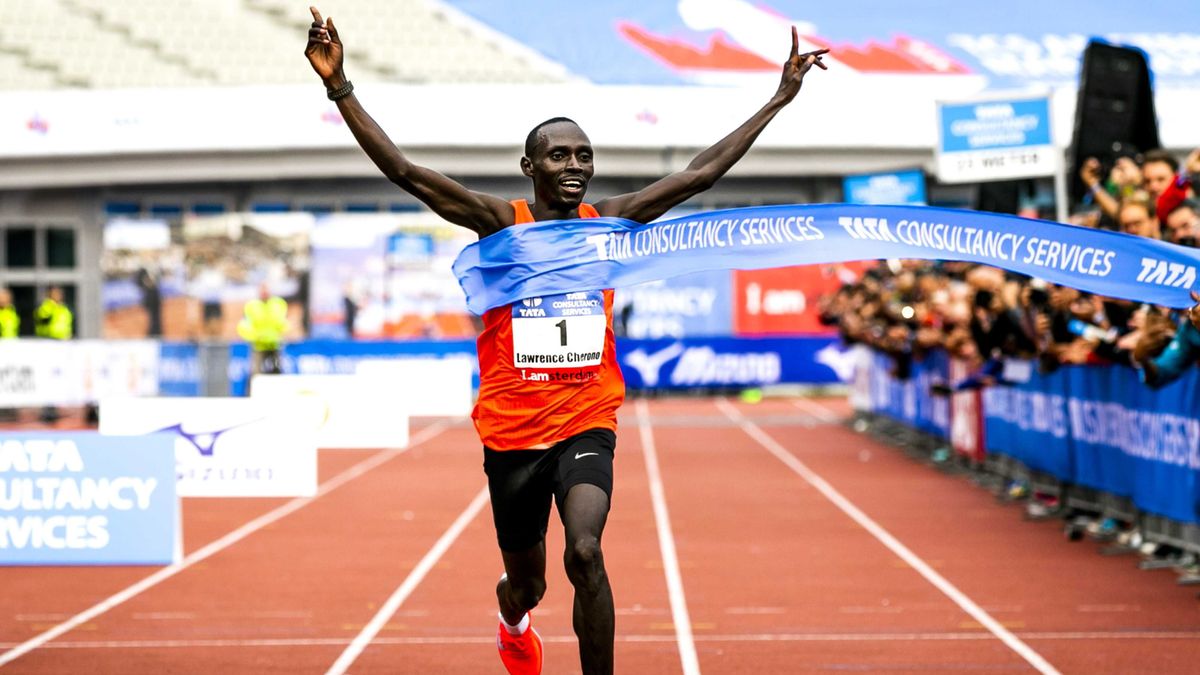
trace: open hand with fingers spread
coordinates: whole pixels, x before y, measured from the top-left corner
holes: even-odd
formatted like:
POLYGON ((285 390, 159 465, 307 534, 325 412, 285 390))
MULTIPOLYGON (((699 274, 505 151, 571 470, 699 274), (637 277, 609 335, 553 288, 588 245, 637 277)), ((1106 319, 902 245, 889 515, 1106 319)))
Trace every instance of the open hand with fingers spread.
POLYGON ((802 54, 798 53, 799 41, 797 30, 793 25, 792 30, 792 43, 790 55, 784 65, 780 84, 776 96, 782 99, 783 103, 788 103, 799 93, 805 74, 815 65, 823 70, 828 70, 821 57, 830 51, 829 49, 822 49, 802 54))
POLYGON ((309 31, 305 54, 314 70, 322 79, 330 90, 342 85, 345 80, 343 72, 343 47, 331 17, 323 20, 319 11, 314 7, 309 7, 314 19, 309 31))

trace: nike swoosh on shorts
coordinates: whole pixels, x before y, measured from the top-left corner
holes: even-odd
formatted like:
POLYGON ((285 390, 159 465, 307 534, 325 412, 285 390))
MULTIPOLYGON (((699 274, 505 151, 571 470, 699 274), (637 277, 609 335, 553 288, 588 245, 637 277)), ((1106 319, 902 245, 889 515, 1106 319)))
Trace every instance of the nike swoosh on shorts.
POLYGON ((598 456, 599 453, 593 452, 586 453, 577 453, 574 458, 577 460, 583 457, 590 456, 588 455, 594 456, 598 456))

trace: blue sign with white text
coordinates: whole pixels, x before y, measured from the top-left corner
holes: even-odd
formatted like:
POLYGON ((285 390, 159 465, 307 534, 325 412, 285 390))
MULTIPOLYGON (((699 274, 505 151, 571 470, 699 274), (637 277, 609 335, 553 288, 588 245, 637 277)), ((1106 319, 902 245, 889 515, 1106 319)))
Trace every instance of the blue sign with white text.
POLYGON ((939 106, 940 132, 940 151, 946 153, 1051 145, 1049 98, 1043 97, 1017 100, 1001 100, 956 104, 946 103, 939 106))
POLYGON ((838 382, 838 361, 848 357, 838 346, 835 337, 796 336, 781 338, 687 338, 671 340, 623 340, 618 342, 618 356, 628 389, 663 388, 669 389, 758 387, 777 384, 817 384, 838 382))
POLYGON ((1068 384, 1063 372, 1047 375, 1033 372, 1027 382, 1018 385, 990 387, 984 390, 985 434, 989 449, 1014 457, 1030 468, 1048 473, 1063 481, 1073 483, 1077 481, 1071 436, 1071 427, 1068 412, 1068 384), (1002 438, 1007 445, 997 444, 1002 438))
MULTIPOLYGON (((444 358, 467 357, 474 361, 476 357, 475 340, 415 340, 393 341, 358 341, 313 339, 284 345, 282 356, 282 374, 354 374, 360 360, 388 358, 444 358)), ((245 395, 250 376, 250 348, 244 342, 230 345, 229 381, 231 396, 245 395)), ((473 386, 478 387, 478 373, 473 374, 473 386)))
POLYGON ((180 552, 179 501, 176 492, 174 436, 166 433, 132 437, 104 436, 89 432, 0 432, 0 565, 123 565, 132 564, 165 565, 177 561, 180 552))
POLYGON ((615 315, 617 322, 623 326, 623 334, 631 338, 646 339, 715 336, 727 336, 733 333, 733 275, 727 269, 694 273, 617 289, 615 315))
POLYGON ((874 205, 926 205, 926 194, 925 175, 920 169, 900 172, 850 176, 844 177, 844 201, 848 203, 874 205))
POLYGON ((159 346, 160 356, 158 369, 159 381, 159 393, 163 396, 199 396, 202 392, 202 379, 198 346, 194 343, 161 342, 159 346))
POLYGON ((928 393, 932 384, 946 381, 950 364, 945 354, 940 352, 934 352, 921 359, 912 359, 906 377, 897 377, 896 364, 892 357, 879 353, 873 354, 870 382, 870 396, 871 410, 908 424, 924 432, 944 437, 949 436, 949 404, 945 397, 932 397, 928 393))

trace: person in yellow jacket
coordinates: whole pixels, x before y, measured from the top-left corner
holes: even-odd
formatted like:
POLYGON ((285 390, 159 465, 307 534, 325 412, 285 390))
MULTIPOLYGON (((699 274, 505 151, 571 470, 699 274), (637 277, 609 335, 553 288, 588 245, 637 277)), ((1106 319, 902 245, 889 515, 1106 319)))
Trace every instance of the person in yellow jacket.
POLYGON ((284 299, 271 295, 268 284, 264 283, 259 287, 259 298, 246 303, 243 317, 237 327, 239 336, 251 344, 253 351, 253 374, 277 374, 281 372, 280 353, 284 336, 288 327, 287 313, 288 305, 284 299))
POLYGON ((60 340, 70 340, 73 336, 73 315, 71 311, 63 302, 63 293, 60 287, 54 286, 49 288, 46 297, 36 310, 34 315, 35 325, 35 335, 40 338, 60 340))
POLYGON ((6 288, 0 286, 0 339, 8 339, 17 338, 19 331, 20 320, 15 308, 12 303, 12 299, 10 291, 6 288))

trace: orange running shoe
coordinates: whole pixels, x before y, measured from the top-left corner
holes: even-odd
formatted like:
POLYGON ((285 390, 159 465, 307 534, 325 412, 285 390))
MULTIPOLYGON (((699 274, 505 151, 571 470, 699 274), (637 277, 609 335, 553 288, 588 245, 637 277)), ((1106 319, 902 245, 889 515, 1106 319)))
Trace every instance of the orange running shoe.
POLYGON ((530 623, 521 635, 514 635, 509 632, 501 618, 498 628, 497 637, 497 645, 502 662, 510 675, 538 675, 542 672, 543 656, 543 646, 540 636, 530 623))

